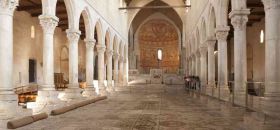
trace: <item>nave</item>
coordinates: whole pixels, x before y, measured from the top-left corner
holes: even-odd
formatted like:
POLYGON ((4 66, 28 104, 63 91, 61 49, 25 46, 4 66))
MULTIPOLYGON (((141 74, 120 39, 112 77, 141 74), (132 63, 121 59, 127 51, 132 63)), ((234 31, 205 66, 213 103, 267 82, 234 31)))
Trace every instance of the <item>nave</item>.
POLYGON ((234 106, 210 97, 201 95, 198 93, 191 91, 185 91, 184 87, 180 85, 137 85, 127 87, 108 97, 108 99, 103 101, 74 110, 59 116, 51 116, 47 119, 32 124, 21 128, 18 130, 88 130, 130 130, 134 129, 141 130, 236 130, 243 129, 243 123, 244 115, 251 113, 242 107, 234 106))

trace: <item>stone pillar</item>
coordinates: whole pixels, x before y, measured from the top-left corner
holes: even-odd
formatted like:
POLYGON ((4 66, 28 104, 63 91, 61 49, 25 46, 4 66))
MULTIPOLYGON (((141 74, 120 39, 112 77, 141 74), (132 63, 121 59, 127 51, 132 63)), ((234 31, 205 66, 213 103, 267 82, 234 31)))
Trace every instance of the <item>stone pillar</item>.
POLYGON ((218 88, 219 86, 218 93, 218 97, 223 100, 228 101, 229 99, 230 92, 228 86, 228 67, 227 42, 228 33, 230 29, 228 26, 218 26, 216 30, 216 37, 218 41, 218 88))
POLYGON ((200 75, 201 70, 199 69, 201 69, 200 64, 200 54, 199 50, 197 51, 195 56, 196 56, 195 60, 196 64, 195 63, 196 71, 195 76, 199 76, 197 77, 201 78, 200 75))
POLYGON ((118 69, 119 59, 119 55, 116 51, 113 56, 114 60, 114 85, 117 86, 118 86, 118 71, 119 73, 118 69))
POLYGON ((246 46, 247 42, 246 37, 247 36, 246 31, 246 27, 248 20, 248 15, 250 14, 250 10, 248 9, 244 9, 240 10, 233 10, 230 14, 231 22, 234 28, 234 90, 233 95, 234 93, 234 99, 233 97, 234 103, 235 103, 242 106, 246 106, 246 91, 247 71, 247 55, 246 46))
POLYGON ((17 95, 14 93, 13 88, 13 14, 15 9, 18 5, 18 1, 16 0, 6 0, 0 2, 0 55, 0 105, 1 103, 0 112, 0 119, 7 119, 16 116, 17 112, 16 113, 17 101, 17 95))
POLYGON ((113 86, 112 85, 112 62, 113 50, 108 50, 106 51, 107 59, 107 89, 109 92, 113 92, 114 90, 113 86))
POLYGON ((106 95, 109 93, 106 90, 104 82, 105 65, 104 62, 104 55, 106 48, 106 46, 101 44, 102 45, 97 45, 98 59, 98 80, 99 94, 102 95, 106 95))
POLYGON ((214 96, 213 94, 213 90, 215 86, 215 56, 214 54, 216 41, 213 37, 213 39, 208 39, 207 41, 208 57, 208 85, 207 90, 206 90, 208 95, 210 96, 214 96))
POLYGON ((68 87, 65 91, 65 95, 63 98, 63 100, 70 100, 79 98, 83 95, 80 94, 81 90, 79 87, 78 78, 78 44, 81 32, 79 30, 75 30, 69 29, 67 31, 66 29, 67 36, 69 43, 69 83, 68 87))
POLYGON ((43 31, 43 36, 44 34, 43 43, 43 82, 41 90, 55 90, 54 79, 54 32, 56 27, 58 23, 58 18, 54 16, 50 16, 43 15, 39 16, 41 27, 42 25, 43 31))
POLYGON ((97 95, 94 87, 93 81, 94 77, 93 78, 94 74, 94 48, 96 41, 95 39, 87 39, 85 40, 86 46, 86 80, 87 86, 84 91, 82 95, 85 97, 90 97, 95 96, 97 95))
POLYGON ((280 108, 279 110, 280 102, 280 58, 279 60, 280 54, 280 46, 279 48, 280 40, 280 35, 279 37, 280 31, 279 27, 280 19, 280 1, 278 0, 262 0, 264 4, 266 17, 265 15, 265 19, 266 22, 265 27, 266 31, 265 40, 265 93, 263 101, 262 110, 263 108, 264 113, 268 114, 268 115, 280 118, 280 108))
POLYGON ((196 74, 196 66, 195 55, 193 53, 192 58, 192 76, 195 76, 196 74))
POLYGON ((118 74, 119 78, 119 81, 117 81, 121 84, 119 85, 123 85, 123 81, 124 67, 124 57, 122 56, 120 56, 119 61, 119 76, 118 74))
POLYGON ((58 93, 55 89, 54 80, 54 32, 59 20, 56 16, 42 15, 40 15, 39 18, 43 31, 43 80, 43 84, 41 84, 39 89, 37 98, 36 99, 36 106, 37 107, 33 108, 33 113, 48 112, 61 104, 62 104, 58 98, 59 91, 58 93))
POLYGON ((201 71, 200 76, 201 82, 202 92, 204 93, 206 92, 206 88, 205 88, 207 84, 207 48, 203 46, 201 47, 200 48, 200 52, 201 56, 200 58, 201 62, 200 60, 201 65, 200 63, 201 71))
POLYGON ((128 58, 125 58, 124 61, 124 74, 123 81, 123 85, 126 86, 128 85, 128 70, 129 72, 128 67, 129 69, 128 64, 128 58))

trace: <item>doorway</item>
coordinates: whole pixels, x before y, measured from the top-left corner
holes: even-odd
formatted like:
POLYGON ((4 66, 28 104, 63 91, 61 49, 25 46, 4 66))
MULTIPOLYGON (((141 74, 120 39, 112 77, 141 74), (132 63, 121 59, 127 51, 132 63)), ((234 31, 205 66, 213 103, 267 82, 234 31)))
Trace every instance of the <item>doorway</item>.
POLYGON ((35 83, 36 81, 36 60, 32 59, 29 59, 29 83, 35 83))

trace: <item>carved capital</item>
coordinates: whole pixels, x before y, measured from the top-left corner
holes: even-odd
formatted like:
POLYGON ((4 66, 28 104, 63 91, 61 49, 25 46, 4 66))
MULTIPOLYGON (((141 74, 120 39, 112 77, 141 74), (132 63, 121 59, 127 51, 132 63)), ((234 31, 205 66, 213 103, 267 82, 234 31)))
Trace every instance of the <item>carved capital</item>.
POLYGON ((230 13, 231 23, 233 26, 235 30, 242 30, 246 29, 246 27, 248 20, 248 15, 250 14, 250 10, 248 9, 244 9, 240 10, 234 10, 230 13))
POLYGON ((221 40, 226 41, 229 33, 230 28, 228 27, 230 26, 219 26, 218 28, 217 26, 216 32, 216 36, 217 40, 221 40))
POLYGON ((203 46, 201 46, 200 49, 200 53, 202 56, 206 56, 207 54, 207 47, 203 46))
POLYGON ((0 14, 12 15, 10 16, 12 16, 14 12, 14 11, 18 5, 18 0, 1 0, 0 3, 0 14))
POLYGON ((84 40, 86 44, 86 48, 91 49, 93 49, 96 43, 96 40, 94 39, 86 39, 84 40))
POLYGON ((119 56, 119 60, 120 62, 124 62, 124 57, 123 56, 119 56))
POLYGON ((206 44, 208 48, 210 47, 214 48, 217 40, 216 39, 215 37, 209 37, 208 39, 207 37, 206 44))
POLYGON ((80 39, 81 31, 77 30, 68 29, 66 30, 68 41, 69 39, 70 43, 75 43, 73 42, 78 43, 79 37, 80 39))
POLYGON ((262 0, 262 1, 264 5, 265 10, 274 9, 279 9, 280 7, 280 1, 278 0, 262 0))
POLYGON ((117 60, 119 59, 119 55, 116 51, 113 55, 113 57, 116 61, 117 60))
POLYGON ((106 46, 102 45, 97 45, 97 50, 98 54, 104 54, 106 50, 106 46))
POLYGON ((56 27, 57 27, 59 19, 55 16, 40 15, 39 17, 40 23, 43 29, 44 33, 53 34, 56 27))
POLYGON ((106 52, 107 57, 112 57, 114 53, 113 50, 111 50, 107 49, 106 52))

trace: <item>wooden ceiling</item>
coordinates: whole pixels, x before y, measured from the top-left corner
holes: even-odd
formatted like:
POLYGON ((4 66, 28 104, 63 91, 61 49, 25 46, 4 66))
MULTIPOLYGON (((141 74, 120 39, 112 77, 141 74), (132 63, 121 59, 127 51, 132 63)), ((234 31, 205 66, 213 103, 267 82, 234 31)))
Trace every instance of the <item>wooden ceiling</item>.
MULTIPOLYGON (((42 5, 41 0, 19 0, 19 5, 17 9, 17 11, 25 11, 29 13, 33 17, 37 17, 42 14, 42 5)), ((57 6, 56 9, 56 15, 59 19, 58 27, 62 29, 64 32, 67 28, 68 30, 68 18, 65 3, 64 5, 64 0, 58 0, 57 6)), ((82 17, 80 17, 80 31, 82 32, 81 37, 81 39, 84 39, 85 37, 85 28, 84 21, 82 17)))
MULTIPOLYGON (((247 26, 250 27, 254 25, 252 24, 259 22, 265 17, 265 13, 263 3, 262 4, 261 0, 247 0, 247 6, 250 10, 251 13, 250 14, 248 17, 248 21, 247 26)), ((230 19, 228 19, 229 23, 229 24, 231 28, 228 39, 229 39, 233 37, 233 32, 234 34, 233 29, 234 31, 232 24, 231 26, 230 22, 231 24, 230 19)), ((231 10, 231 5, 229 5, 229 13, 231 10)))

